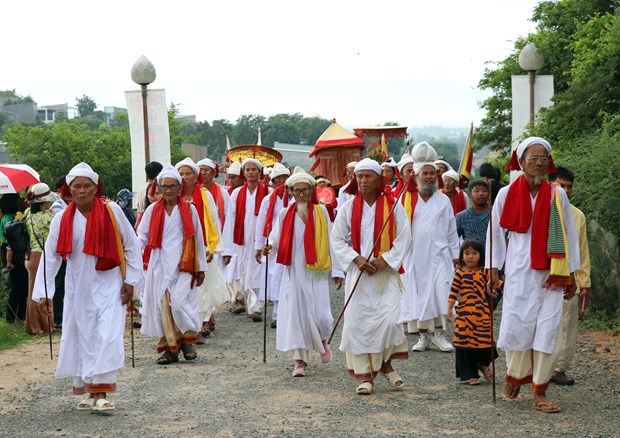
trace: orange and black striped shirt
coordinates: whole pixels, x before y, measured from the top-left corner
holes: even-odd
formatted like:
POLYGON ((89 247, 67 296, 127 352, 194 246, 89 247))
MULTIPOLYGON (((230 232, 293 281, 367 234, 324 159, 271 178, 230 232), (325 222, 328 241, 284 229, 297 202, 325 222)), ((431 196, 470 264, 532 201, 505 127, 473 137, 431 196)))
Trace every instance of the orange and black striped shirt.
POLYGON ((490 278, 490 269, 479 269, 475 271, 467 271, 457 268, 448 300, 449 304, 458 301, 454 326, 454 347, 469 349, 487 348, 492 347, 491 338, 491 328, 489 308, 486 292, 486 285, 490 278))

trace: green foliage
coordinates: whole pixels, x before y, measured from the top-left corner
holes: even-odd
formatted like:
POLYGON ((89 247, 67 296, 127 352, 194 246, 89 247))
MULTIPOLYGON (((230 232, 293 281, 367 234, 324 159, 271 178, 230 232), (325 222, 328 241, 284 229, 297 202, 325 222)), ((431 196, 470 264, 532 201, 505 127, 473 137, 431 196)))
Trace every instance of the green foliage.
POLYGON ((25 329, 25 325, 23 322, 19 322, 10 324, 0 318, 0 351, 10 349, 15 347, 22 343, 35 339, 27 334, 25 329))
POLYGON ((259 115, 242 115, 237 119, 231 141, 234 141, 233 145, 248 144, 257 144, 258 134, 258 128, 265 128, 266 117, 259 115))
POLYGON ((92 115, 95 111, 97 105, 95 101, 89 97, 85 95, 81 98, 76 98, 76 107, 78 111, 79 116, 83 117, 92 115))
POLYGON ((580 319, 579 328, 580 332, 591 330, 610 330, 616 333, 620 332, 620 308, 617 308, 615 312, 604 311, 595 306, 587 306, 584 313, 580 315, 580 319))
POLYGON ((35 102, 31 96, 22 96, 17 94, 15 89, 10 90, 0 90, 0 98, 6 98, 5 105, 9 105, 25 103, 30 103, 35 102))

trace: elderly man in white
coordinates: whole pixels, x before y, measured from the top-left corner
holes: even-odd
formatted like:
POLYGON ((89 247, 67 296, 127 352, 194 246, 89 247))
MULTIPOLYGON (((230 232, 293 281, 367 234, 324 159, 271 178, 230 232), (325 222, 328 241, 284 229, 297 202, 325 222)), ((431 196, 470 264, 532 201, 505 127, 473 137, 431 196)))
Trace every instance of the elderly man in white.
POLYGON ((392 367, 392 360, 408 358, 407 341, 399 321, 401 296, 403 288, 399 273, 403 259, 410 246, 411 234, 406 215, 401 205, 394 206, 395 199, 385 191, 380 164, 370 159, 363 159, 355 167, 356 179, 351 183, 358 185, 357 195, 342 206, 336 218, 331 235, 333 250, 341 266, 346 267, 345 301, 352 292, 360 271, 362 276, 344 314, 344 323, 340 349, 345 352, 349 373, 360 383, 356 391, 359 395, 372 393, 374 379, 379 371, 386 377, 390 386, 394 388, 402 388, 405 382, 392 367))

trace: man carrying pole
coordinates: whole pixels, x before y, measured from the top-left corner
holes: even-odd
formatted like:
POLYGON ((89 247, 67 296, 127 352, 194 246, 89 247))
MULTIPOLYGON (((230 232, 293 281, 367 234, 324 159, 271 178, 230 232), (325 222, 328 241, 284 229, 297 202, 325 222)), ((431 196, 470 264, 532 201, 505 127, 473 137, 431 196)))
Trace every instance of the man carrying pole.
MULTIPOLYGON (((560 408, 546 399, 546 393, 553 370, 561 351, 562 330, 560 324, 564 299, 571 299, 575 292, 575 281, 573 273, 579 269, 579 246, 575 224, 568 199, 564 190, 546 182, 544 178, 548 170, 555 170, 551 157, 551 145, 544 138, 530 137, 518 145, 507 168, 511 170, 523 169, 523 174, 508 186, 500 190, 494 204, 489 230, 493 232, 492 245, 492 258, 487 259, 486 267, 492 266, 492 290, 497 289, 499 268, 505 267, 505 280, 503 310, 498 343, 498 347, 506 351, 507 372, 503 393, 507 399, 516 399, 522 385, 531 383, 533 391, 533 409, 548 413, 560 412, 560 408)), ((491 239, 487 238, 487 253, 491 253, 491 239)))
POLYGON ((372 393, 374 379, 379 371, 386 377, 390 386, 394 388, 402 388, 405 382, 392 367, 391 360, 408 358, 407 341, 399 321, 402 286, 399 271, 406 252, 409 248, 411 240, 410 226, 402 205, 394 205, 395 200, 385 192, 380 164, 370 159, 364 159, 355 166, 355 179, 351 182, 359 187, 357 195, 340 207, 331 235, 333 250, 341 266, 346 267, 345 300, 352 294, 360 270, 364 278, 357 285, 354 296, 345 311, 345 318, 340 349, 345 352, 349 372, 360 384, 356 391, 359 395, 372 393), (366 256, 372 253, 367 262, 366 256))

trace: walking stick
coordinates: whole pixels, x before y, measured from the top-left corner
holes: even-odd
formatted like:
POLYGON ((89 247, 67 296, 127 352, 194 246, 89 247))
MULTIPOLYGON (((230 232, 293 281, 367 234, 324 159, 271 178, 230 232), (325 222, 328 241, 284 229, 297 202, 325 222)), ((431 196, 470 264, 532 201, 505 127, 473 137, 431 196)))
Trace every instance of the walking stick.
POLYGON ((135 361, 134 340, 134 316, 133 311, 134 307, 133 302, 133 296, 130 302, 129 308, 130 312, 130 331, 131 337, 130 335, 131 343, 131 354, 132 368, 135 368, 135 361))
MULTIPOLYGON (((391 217, 392 216, 397 204, 400 202, 401 197, 406 190, 407 182, 411 176, 409 176, 406 181, 404 181, 402 189, 394 203, 378 234, 377 238, 375 240, 370 252, 365 261, 368 262, 372 256, 374 252, 375 246, 379 243, 382 234, 391 217)), ((346 301, 344 306, 334 326, 327 343, 330 344, 337 328, 343 316, 345 311, 349 304, 357 287, 363 273, 364 272, 360 271, 355 283, 349 296, 346 301)))
MULTIPOLYGON (((268 276, 268 265, 269 261, 268 259, 268 255, 265 255, 265 282, 264 299, 263 320, 264 324, 263 325, 263 363, 266 363, 266 345, 267 323, 267 298, 268 276)), ((266 239, 266 245, 269 245, 269 236, 266 239)), ((268 232, 270 227, 268 223, 268 232)))
MULTIPOLYGON (((46 260, 45 239, 42 247, 44 266, 43 274, 44 278, 44 287, 46 302, 46 310, 48 322, 49 341, 50 355, 50 359, 53 360, 52 339, 51 322, 49 308, 49 303, 47 285, 46 264, 46 260)), ((40 243, 37 237, 37 241, 40 245, 40 243)), ((36 238, 36 234, 32 233, 34 234, 36 238)))
MULTIPOLYGON (((490 326, 491 330, 491 341, 492 345, 491 350, 492 378, 492 395, 493 403, 496 404, 496 380, 495 357, 494 324, 494 318, 493 314, 494 310, 494 298, 492 294, 493 290, 491 288, 489 295, 490 326)), ((492 215, 493 202, 492 201, 492 190, 491 179, 487 181, 489 193, 489 198, 488 202, 489 206, 489 264, 492 279, 493 263, 493 238, 492 215)))

